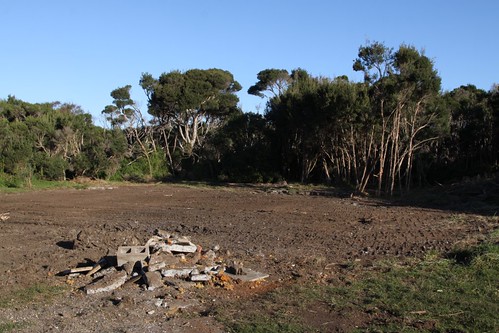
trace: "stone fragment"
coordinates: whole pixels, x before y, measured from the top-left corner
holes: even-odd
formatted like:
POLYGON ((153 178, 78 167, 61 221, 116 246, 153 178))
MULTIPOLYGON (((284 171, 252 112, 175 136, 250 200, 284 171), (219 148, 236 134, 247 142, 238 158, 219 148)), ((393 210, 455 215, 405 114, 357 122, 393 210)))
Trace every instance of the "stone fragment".
POLYGON ((127 275, 125 271, 115 271, 105 276, 101 279, 94 282, 86 286, 85 290, 87 294, 94 294, 98 293, 111 291, 116 289, 123 285, 126 281, 127 275))
POLYGON ((174 240, 173 243, 181 245, 195 245, 191 242, 191 238, 187 236, 181 236, 174 240))
POLYGON ((206 282, 211 280, 212 276, 205 274, 194 274, 190 276, 190 280, 193 282, 206 282))
POLYGON ((113 266, 107 268, 95 273, 93 276, 95 278, 99 278, 112 273, 116 271, 116 268, 113 266))
POLYGON ((145 278, 146 283, 148 286, 148 290, 153 290, 159 288, 163 286, 163 284, 160 273, 155 271, 150 271, 152 272, 146 272, 144 276, 145 278))
POLYGON ((170 277, 185 278, 189 277, 190 274, 194 268, 181 268, 177 269, 165 269, 161 270, 161 275, 164 277, 170 277))
POLYGON ((191 244, 184 245, 178 244, 168 244, 162 247, 165 251, 169 252, 182 253, 192 253, 196 252, 197 248, 197 246, 191 243, 191 244))
POLYGON ((147 247, 157 247, 155 246, 162 242, 163 242, 163 238, 158 236, 154 236, 148 240, 145 245, 147 247))
POLYGON ((169 267, 175 265, 179 263, 179 259, 170 253, 158 251, 158 252, 154 253, 150 255, 148 270, 151 271, 157 271, 162 269, 166 267, 169 267))
POLYGON ((137 262, 129 261, 122 265, 122 268, 126 271, 127 275, 131 276, 133 272, 135 266, 137 262))
POLYGON ((164 230, 160 229, 156 229, 155 231, 155 235, 156 235, 164 239, 167 239, 171 237, 171 234, 164 230))
POLYGON ((213 266, 215 263, 216 254, 215 253, 213 250, 209 250, 205 253, 204 253, 198 261, 198 262, 200 265, 209 266, 213 266))

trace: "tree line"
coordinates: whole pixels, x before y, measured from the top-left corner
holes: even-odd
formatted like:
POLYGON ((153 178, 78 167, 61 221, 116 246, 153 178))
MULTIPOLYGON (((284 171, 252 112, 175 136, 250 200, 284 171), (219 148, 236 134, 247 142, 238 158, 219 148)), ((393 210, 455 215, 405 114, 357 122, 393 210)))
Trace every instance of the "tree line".
POLYGON ((147 114, 130 98, 130 84, 111 91, 112 104, 104 107, 102 112, 110 126, 105 128, 94 125, 89 114, 84 113, 77 105, 56 103, 32 104, 19 100, 12 96, 0 101, 0 178, 4 185, 30 182, 33 178, 56 180, 82 176, 121 180, 149 181, 169 178, 245 182, 274 182, 283 180, 347 185, 358 191, 390 195, 409 191, 412 187, 459 179, 463 177, 496 172, 498 168, 499 134, 499 87, 494 85, 488 92, 470 85, 443 92, 440 78, 432 60, 412 46, 401 44, 396 50, 378 42, 371 42, 360 47, 352 68, 364 74, 364 82, 352 82, 345 75, 333 78, 313 76, 304 69, 265 69, 258 73, 256 82, 247 92, 267 100, 264 114, 242 112, 238 106, 237 92, 243 89, 230 72, 219 69, 176 71, 161 74, 158 79, 145 72, 138 81, 148 99, 147 114))

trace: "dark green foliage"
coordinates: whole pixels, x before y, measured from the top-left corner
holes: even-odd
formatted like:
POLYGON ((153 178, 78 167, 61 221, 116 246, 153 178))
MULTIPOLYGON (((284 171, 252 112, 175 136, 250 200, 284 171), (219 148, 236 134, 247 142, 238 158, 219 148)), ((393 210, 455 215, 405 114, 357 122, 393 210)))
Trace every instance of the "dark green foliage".
POLYGON ((280 180, 280 178, 274 171, 274 160, 271 153, 270 130, 263 116, 252 113, 236 113, 209 139, 209 144, 212 148, 210 157, 213 161, 216 157, 217 163, 213 166, 217 173, 218 180, 234 182, 271 182, 280 180))
POLYGON ((255 96, 264 97, 264 92, 269 91, 273 97, 282 95, 287 88, 290 82, 291 82, 291 78, 287 70, 283 69, 267 69, 259 72, 257 75, 258 82, 252 86, 248 90, 248 94, 257 95, 255 96))
POLYGON ((224 120, 232 114, 238 111, 237 104, 239 100, 235 93, 242 88, 230 72, 219 69, 192 69, 185 72, 175 71, 164 73, 157 79, 146 73, 142 75, 140 82, 149 99, 148 108, 149 114, 154 117, 152 122, 158 146, 162 147, 172 175, 187 175, 193 170, 185 170, 186 166, 195 166, 199 161, 199 157, 209 135, 219 127, 224 120))
POLYGON ((12 96, 0 101, 0 172, 3 184, 10 186, 30 185, 32 179, 62 180, 80 176, 147 181, 172 177, 202 180, 206 179, 239 182, 270 182, 283 180, 347 185, 362 193, 372 191, 379 195, 408 192, 413 186, 455 180, 479 174, 489 175, 499 170, 499 90, 497 85, 487 92, 472 85, 462 86, 450 92, 441 93, 441 81, 432 60, 411 45, 400 45, 396 50, 379 42, 369 42, 360 48, 352 68, 364 73, 364 82, 351 82, 345 75, 334 78, 315 77, 300 67, 290 72, 284 69, 264 69, 257 74, 257 82, 248 89, 248 93, 268 98, 265 114, 242 113, 238 106, 237 92, 242 88, 230 72, 219 69, 196 69, 163 73, 157 79, 147 73, 143 73, 139 83, 148 97, 148 113, 152 118, 148 122, 130 96, 130 84, 111 91, 112 104, 106 106, 102 112, 111 125, 111 131, 93 125, 91 117, 74 104, 49 103, 33 104, 19 100, 12 96))
POLYGON ((56 103, 32 104, 18 100, 10 95, 7 100, 0 100, 0 172, 9 184, 18 186, 29 185, 34 178, 53 180, 62 180, 79 176, 98 177, 107 177, 117 170, 116 166, 123 155, 126 144, 125 138, 121 132, 107 131, 94 125, 90 115, 83 112, 77 105, 56 103))

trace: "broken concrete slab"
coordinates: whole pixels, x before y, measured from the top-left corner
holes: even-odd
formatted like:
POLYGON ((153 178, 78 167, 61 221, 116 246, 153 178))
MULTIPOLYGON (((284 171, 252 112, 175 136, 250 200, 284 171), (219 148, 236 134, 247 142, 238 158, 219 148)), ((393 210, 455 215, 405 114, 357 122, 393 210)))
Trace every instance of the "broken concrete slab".
POLYGON ((207 282, 211 280, 212 278, 212 276, 211 275, 203 274, 192 274, 190 277, 190 281, 195 282, 207 282))
POLYGON ((95 278, 99 278, 112 273, 112 272, 116 271, 116 268, 113 266, 107 268, 95 273, 93 276, 95 278))
POLYGON ((197 246, 193 244, 188 244, 184 245, 178 244, 165 244, 162 248, 164 251, 176 253, 193 253, 197 251, 197 246))
POLYGON ((224 275, 225 274, 231 278, 235 280, 239 280, 242 282, 253 282, 260 281, 269 277, 269 275, 249 269, 250 268, 244 268, 244 274, 239 275, 230 273, 230 272, 225 271, 224 275))
POLYGON ((125 271, 115 271, 105 276, 101 279, 94 282, 90 284, 85 287, 85 292, 90 295, 90 294, 94 294, 98 293, 111 291, 116 289, 123 285, 126 281, 127 275, 125 271))
POLYGON ((121 266, 127 262, 134 262, 139 261, 146 260, 150 255, 148 246, 119 246, 117 253, 117 266, 121 266))
POLYGON ((149 263, 148 267, 148 271, 157 271, 167 267, 170 267, 179 263, 179 258, 175 257, 171 253, 163 252, 159 251, 161 252, 156 252, 150 255, 149 263))
POLYGON ((187 268, 169 269, 165 269, 161 270, 161 275, 164 277, 170 277, 185 278, 189 277, 191 273, 195 268, 196 267, 190 267, 192 268, 187 268))
POLYGON ((160 273, 156 271, 149 271, 151 272, 146 272, 144 275, 146 284, 148 285, 148 290, 153 290, 161 287, 164 285, 162 281, 162 277, 160 273))

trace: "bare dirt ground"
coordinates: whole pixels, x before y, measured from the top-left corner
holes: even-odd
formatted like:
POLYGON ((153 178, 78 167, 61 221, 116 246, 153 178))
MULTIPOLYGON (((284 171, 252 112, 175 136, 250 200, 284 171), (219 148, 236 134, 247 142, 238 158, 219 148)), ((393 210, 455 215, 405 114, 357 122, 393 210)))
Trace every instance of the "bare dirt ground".
MULTIPOLYGON (((241 302, 248 307, 258 307, 257 296, 286 284, 308 281, 329 281, 342 280, 342 266, 355 262, 367 268, 378 260, 420 257, 433 250, 448 251, 458 243, 474 241, 495 227, 479 216, 462 214, 450 211, 388 204, 370 199, 330 197, 294 194, 290 195, 260 187, 196 187, 159 184, 127 186, 98 186, 80 190, 52 190, 0 195, 0 213, 9 213, 9 218, 0 222, 0 296, 10 295, 15 290, 37 284, 65 286, 66 292, 49 300, 0 309, 0 322, 26 322, 20 332, 223 332, 228 330, 210 316, 210 308, 215 304, 241 302), (238 285, 232 290, 208 286, 202 289, 165 287, 154 291, 146 291, 138 285, 130 285, 109 293, 87 295, 78 288, 90 281, 83 277, 72 282, 56 273, 86 262, 95 262, 107 253, 114 254, 118 246, 144 244, 158 228, 192 237, 194 242, 206 248, 219 244, 224 255, 244 262, 246 266, 271 275, 264 282, 250 286, 238 285), (153 302, 164 297, 180 308, 182 302, 193 306, 173 315, 168 308, 158 308, 153 302), (87 244, 74 249, 67 246, 82 230, 87 244)), ((366 320, 367 314, 356 314, 345 321, 340 314, 327 312, 322 308, 303 315, 304 320, 324 331, 347 331, 366 320)))

